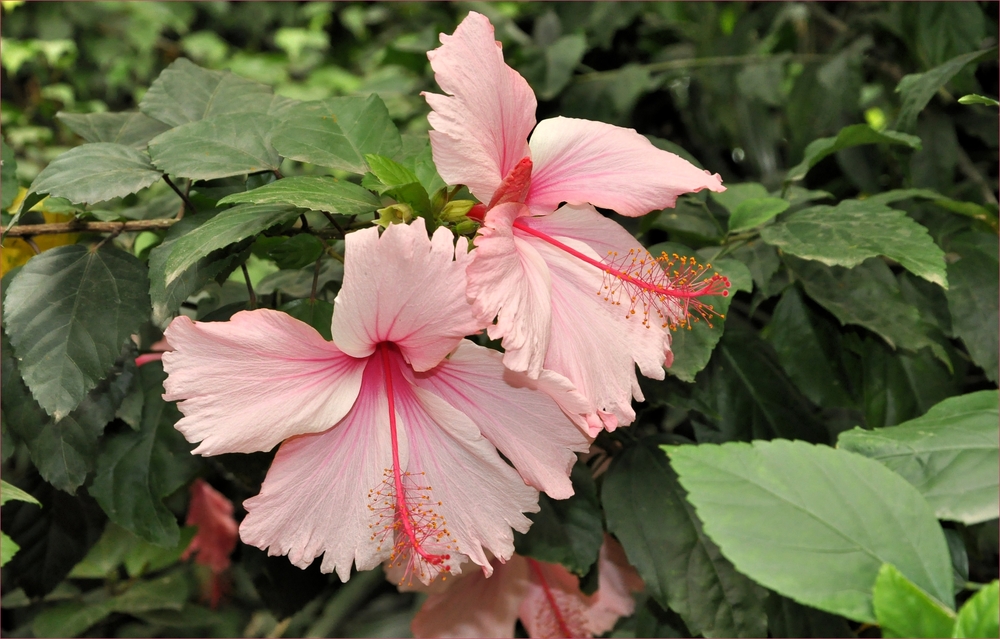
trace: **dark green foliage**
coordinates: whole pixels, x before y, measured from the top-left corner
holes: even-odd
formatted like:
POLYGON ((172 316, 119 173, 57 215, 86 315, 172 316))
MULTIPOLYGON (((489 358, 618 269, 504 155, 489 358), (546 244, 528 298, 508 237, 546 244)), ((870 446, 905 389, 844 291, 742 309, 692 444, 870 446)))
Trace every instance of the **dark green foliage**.
POLYGON ((537 119, 575 116, 633 128, 657 145, 723 177, 726 192, 682 195, 674 208, 618 221, 654 252, 693 258, 730 279, 729 296, 711 298, 714 314, 672 334, 674 360, 664 381, 644 379, 635 424, 598 437, 590 454, 573 469, 574 497, 559 502, 542 495, 529 532, 514 536, 517 553, 566 567, 589 595, 599 584, 598 551, 606 534, 614 535, 645 582, 633 615, 618 620, 613 636, 997 636, 997 502, 998 262, 997 3, 324 3, 52 3, 3 8, 3 228, 61 221, 143 222, 147 226, 33 237, 3 240, 2 453, 4 479, 39 499, 3 505, 3 534, 20 547, 3 569, 3 634, 15 636, 404 636, 422 598, 398 590, 378 569, 340 580, 238 542, 218 609, 203 601, 212 585, 209 569, 179 559, 195 529, 184 526, 191 482, 198 474, 232 501, 239 521, 244 500, 257 494, 276 451, 198 458, 174 426, 180 411, 163 399, 161 363, 134 364, 137 354, 151 354, 174 316, 221 322, 250 307, 283 310, 328 338, 343 271, 345 233, 418 215, 472 239, 476 224, 442 214, 446 203, 473 197, 443 182, 433 163, 423 91, 439 92, 425 54, 473 8, 490 17, 507 62, 528 80, 538 99, 537 119), (30 188, 20 212, 8 212, 20 188, 30 188))

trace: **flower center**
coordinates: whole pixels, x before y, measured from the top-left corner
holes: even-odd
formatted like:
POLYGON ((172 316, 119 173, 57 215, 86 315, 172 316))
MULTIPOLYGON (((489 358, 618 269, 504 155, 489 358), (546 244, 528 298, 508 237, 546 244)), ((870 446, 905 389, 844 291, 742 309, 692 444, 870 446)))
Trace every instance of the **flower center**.
POLYGON ((382 343, 377 346, 383 369, 388 406, 392 457, 392 469, 385 469, 385 479, 380 486, 369 491, 370 509, 380 514, 378 529, 371 538, 386 542, 391 534, 393 546, 389 560, 391 565, 406 566, 400 584, 411 581, 414 576, 428 583, 442 572, 450 572, 451 567, 445 563, 451 558, 450 554, 432 552, 425 546, 432 545, 445 549, 453 548, 456 541, 450 537, 444 519, 433 510, 434 505, 441 506, 441 502, 432 502, 430 493, 432 489, 423 480, 424 473, 410 473, 402 470, 399 457, 398 428, 396 421, 395 397, 391 358, 388 344, 382 343))
POLYGON ((486 209, 491 209, 498 205, 511 202, 523 202, 528 193, 533 163, 529 157, 525 157, 520 160, 503 180, 495 192, 486 209))
POLYGON ((700 298, 715 296, 728 297, 730 282, 728 278, 717 273, 708 274, 712 264, 700 264, 693 258, 662 253, 657 259, 644 250, 631 249, 625 257, 612 252, 602 261, 595 260, 543 232, 528 225, 525 217, 515 219, 513 227, 544 241, 602 271, 604 282, 598 294, 613 305, 621 306, 623 299, 629 303, 626 318, 634 316, 637 308, 641 309, 643 325, 650 327, 650 314, 655 313, 664 329, 689 328, 703 318, 711 328, 713 316, 725 317, 714 309, 713 305, 702 302, 700 298))

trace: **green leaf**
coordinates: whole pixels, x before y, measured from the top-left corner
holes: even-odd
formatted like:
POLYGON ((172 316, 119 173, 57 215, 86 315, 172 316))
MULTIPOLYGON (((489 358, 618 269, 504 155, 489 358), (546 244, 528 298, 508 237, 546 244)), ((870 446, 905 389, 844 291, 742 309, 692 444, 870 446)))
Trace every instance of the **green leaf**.
POLYGON ((369 191, 353 183, 329 177, 310 177, 285 178, 249 191, 228 195, 219 201, 219 205, 234 203, 277 204, 288 204, 299 208, 348 215, 357 215, 371 212, 381 206, 381 200, 369 191))
MULTIPOLYGON (((710 323, 695 314, 696 322, 672 331, 671 350, 673 354, 673 362, 666 371, 686 382, 693 382, 696 374, 706 366, 717 343, 724 333, 725 325, 724 316, 728 311, 730 303, 738 290, 751 291, 753 286, 751 274, 745 265, 737 260, 723 258, 711 261, 712 273, 718 273, 729 278, 731 284, 728 297, 717 296, 707 300, 703 303, 711 304, 719 316, 710 317, 710 323)), ((655 245, 648 249, 653 256, 665 253, 697 258, 700 263, 704 261, 694 251, 680 244, 668 242, 655 245)))
POLYGON ((269 87, 225 71, 213 71, 201 68, 184 58, 179 58, 166 68, 152 84, 139 103, 140 112, 174 127, 206 118, 226 114, 251 112, 267 113, 280 103, 269 87))
POLYGON ((181 528, 178 542, 173 548, 164 548, 135 537, 136 542, 129 547, 123 559, 127 574, 132 578, 138 577, 149 573, 153 573, 175 564, 179 561, 181 556, 187 549, 198 530, 197 526, 186 526, 181 528))
POLYGON ((40 502, 28 493, 13 485, 5 481, 0 480, 0 506, 10 501, 20 501, 35 504, 41 506, 40 502))
POLYGON ((96 464, 97 472, 89 491, 112 521, 141 538, 160 546, 172 548, 178 545, 179 529, 174 514, 162 503, 163 499, 185 484, 196 471, 196 461, 190 454, 191 447, 173 426, 180 416, 175 405, 162 400, 164 375, 160 362, 150 362, 139 368, 139 376, 144 392, 142 421, 139 431, 125 430, 110 438, 106 438, 96 464))
POLYGON ((954 333, 962 340, 974 362, 982 368, 989 379, 995 383, 999 382, 998 363, 1000 324, 1000 311, 995 301, 1000 298, 1000 263, 998 259, 998 244, 996 236, 983 233, 966 233, 955 237, 948 245, 950 254, 957 254, 959 258, 948 265, 948 274, 951 286, 946 292, 954 333))
POLYGON ((0 209, 5 211, 12 205, 18 194, 19 189, 19 185, 16 174, 17 163, 13 149, 8 145, 4 139, 0 143, 0 185, 0 209))
POLYGON ((24 381, 41 407, 58 421, 74 409, 108 372, 121 351, 122 346, 150 314, 149 287, 145 266, 131 255, 109 246, 96 250, 78 244, 54 248, 32 258, 21 270, 11 283, 4 302, 6 330, 13 346, 24 381))
POLYGON ((943 209, 968 217, 982 221, 995 228, 997 224, 997 215, 985 207, 973 202, 955 200, 944 196, 934 190, 921 188, 912 188, 908 189, 896 189, 870 196, 865 201, 874 203, 887 204, 913 198, 930 200, 943 209))
POLYGON ((759 183, 751 182, 727 184, 724 192, 710 192, 709 196, 714 200, 725 208, 731 213, 744 201, 769 197, 770 195, 766 187, 759 183))
POLYGON ((318 331, 327 341, 332 340, 331 330, 334 306, 325 300, 312 299, 299 299, 290 302, 278 308, 295 318, 308 324, 318 331))
MULTIPOLYGON (((315 269, 311 267, 297 270, 282 270, 265 276, 255 287, 255 291, 260 295, 270 294, 277 290, 294 298, 305 298, 310 296, 315 273, 315 269)), ((322 260, 317 286, 317 291, 321 291, 332 282, 341 282, 343 278, 343 264, 336 260, 322 260)))
POLYGON ((771 591, 766 604, 770 636, 791 638, 802 637, 851 637, 853 633, 848 624, 843 618, 798 603, 771 591))
POLYGON ((764 612, 764 591, 732 566, 712 540, 708 538, 665 456, 647 439, 627 448, 614 458, 603 482, 601 498, 610 530, 621 542, 632 565, 636 566, 647 587, 659 603, 679 613, 692 632, 710 637, 766 637, 766 618, 764 612))
POLYGON ((51 419, 36 402, 22 381, 5 334, 0 336, 2 340, 3 378, 3 413, 6 425, 24 442, 34 464, 43 478, 55 487, 72 494, 81 485, 92 468, 97 452, 97 442, 106 424, 110 422, 134 378, 134 359, 133 350, 129 343, 108 377, 100 382, 70 414, 59 420, 51 419))
POLYGON ((221 212, 208 220, 203 224, 172 242, 163 244, 153 251, 163 250, 165 257, 163 282, 168 286, 202 258, 214 251, 259 233, 271 227, 288 221, 295 218, 299 212, 294 208, 282 205, 265 204, 259 205, 246 204, 237 206, 221 212))
POLYGON ((65 198, 74 203, 94 203, 128 195, 143 189, 160 179, 162 174, 150 163, 148 154, 144 151, 119 144, 100 142, 81 145, 62 154, 54 160, 36 177, 31 186, 31 191, 65 198))
POLYGON ((895 260, 914 274, 947 288, 947 276, 943 252, 932 240, 926 228, 917 223, 903 212, 869 200, 845 200, 834 206, 818 205, 793 213, 780 222, 761 231, 761 239, 785 252, 806 259, 819 261, 830 266, 854 267, 871 257, 883 255, 895 260))
POLYGON ((4 533, 0 532, 0 567, 6 565, 20 549, 19 545, 4 533))
POLYGON ((527 515, 533 522, 527 534, 515 533, 515 548, 518 554, 545 562, 560 564, 580 577, 585 576, 597 560, 604 536, 600 506, 590 469, 585 464, 577 464, 572 471, 571 477, 575 493, 572 497, 562 500, 554 500, 541 493, 539 500, 539 512, 527 515))
POLYGON ((861 145, 881 143, 888 144, 904 145, 917 150, 921 148, 920 138, 896 131, 877 131, 866 124, 857 124, 845 127, 839 131, 837 136, 817 139, 812 142, 805 148, 803 160, 797 165, 789 170, 785 178, 786 183, 803 179, 809 171, 813 167, 826 157, 841 150, 861 145))
POLYGON ((708 366, 699 376, 693 392, 697 410, 703 413, 718 430, 718 437, 723 441, 761 439, 780 437, 820 442, 830 441, 828 431, 815 415, 815 410, 797 390, 781 368, 768 345, 744 325, 734 325, 725 333, 708 366))
POLYGON ((951 636, 955 621, 955 612, 940 603, 911 581, 894 566, 887 563, 880 568, 873 591, 873 605, 878 623, 881 627, 883 637, 908 638, 935 638, 951 636))
POLYGON ((1000 514, 1000 434, 997 429, 998 416, 998 394, 996 390, 977 392, 947 399, 934 406, 923 416, 892 427, 867 430, 856 428, 839 435, 838 446, 879 461, 914 485, 933 508, 937 518, 962 522, 969 525, 997 518, 1000 514))
POLYGON ((960 97, 957 101, 962 105, 979 104, 989 106, 1000 106, 1000 102, 995 99, 975 94, 971 94, 960 97))
POLYGON ((431 206, 428 194, 419 181, 415 173, 404 166, 388 158, 374 154, 367 154, 365 158, 376 180, 368 180, 373 184, 367 185, 363 179, 362 184, 381 194, 386 194, 400 202, 408 204, 419 213, 426 215, 431 212, 431 206))
POLYGON ((996 54, 996 48, 973 52, 960 55, 924 73, 907 75, 902 78, 896 88, 896 92, 900 93, 902 103, 894 127, 900 131, 911 131, 915 128, 918 115, 926 106, 936 92, 963 68, 968 64, 996 54))
POLYGON ((401 164, 389 158, 376 154, 365 154, 365 160, 370 170, 384 186, 386 191, 390 189, 415 183, 419 183, 419 179, 415 173, 401 164))
POLYGON ((177 563, 197 532, 197 526, 182 527, 176 547, 166 548, 149 543, 110 521, 99 540, 69 574, 69 578, 98 579, 106 579, 114 573, 118 567, 124 565, 130 578, 134 578, 161 570, 177 563))
POLYGON ((163 327, 187 298, 198 291, 212 278, 224 277, 247 258, 238 250, 221 249, 199 259, 168 284, 166 280, 166 263, 175 242, 219 213, 215 210, 186 216, 169 229, 163 242, 149 252, 150 295, 152 306, 152 320, 158 326, 163 327))
POLYGON ((74 601, 62 603, 45 609, 36 616, 32 623, 32 633, 37 637, 72 637, 83 633, 86 629, 100 621, 112 613, 106 601, 96 600, 99 596, 103 600, 107 595, 101 591, 84 601, 74 601))
POLYGON ((83 559, 73 567, 68 576, 72 578, 91 579, 105 579, 122 564, 125 556, 135 544, 139 542, 139 538, 110 521, 105 528, 99 540, 91 548, 83 559))
POLYGON ((740 202, 731 213, 728 227, 730 233, 754 228, 763 224, 789 208, 789 202, 780 198, 768 197, 750 198, 740 202))
POLYGON ((891 346, 915 351, 928 346, 940 360, 950 362, 941 345, 929 338, 916 308, 903 301, 898 283, 885 263, 878 259, 870 259, 852 269, 837 267, 825 267, 815 262, 786 257, 784 262, 804 287, 807 294, 836 317, 843 325, 852 324, 862 326, 881 336, 891 346))
POLYGON ((323 255, 325 248, 322 242, 314 236, 307 234, 298 234, 286 240, 272 249, 268 253, 281 269, 299 269, 314 263, 317 259, 323 255))
POLYGON ((569 34, 561 37, 545 48, 545 75, 544 82, 538 93, 539 97, 543 100, 549 100, 554 98, 562 91, 572 78, 572 74, 582 59, 587 48, 586 37, 582 34, 569 34))
POLYGON ((698 194, 679 197, 675 207, 645 216, 641 224, 643 229, 655 228, 671 232, 676 239, 694 240, 700 243, 717 243, 726 234, 721 225, 698 194))
POLYGON ((105 142, 119 144, 139 149, 145 149, 149 141, 161 133, 169 129, 169 125, 154 119, 140 112, 99 113, 79 114, 59 112, 56 116, 60 121, 89 143, 105 142))
POLYGON ((958 638, 990 638, 1000 636, 1000 582, 994 580, 970 598, 961 608, 958 613, 953 635, 951 636, 958 638))
POLYGON ((272 117, 257 113, 238 113, 212 117, 183 125, 167 131, 150 141, 149 150, 153 164, 161 170, 175 176, 201 180, 208 180, 264 171, 274 171, 279 168, 280 158, 270 143, 271 130, 275 122, 272 117))
POLYGON ((879 463, 856 454, 797 441, 779 441, 671 447, 668 455, 707 533, 740 571, 763 585, 804 604, 859 621, 875 623, 871 591, 882 563, 893 563, 908 578, 947 606, 953 603, 951 562, 944 535, 929 506, 911 485, 879 463))
POLYGON ((370 153, 391 157, 401 148, 401 138, 380 98, 374 94, 368 97, 340 97, 314 102, 307 102, 291 107, 283 114, 281 123, 273 130, 272 143, 282 156, 299 161, 362 174, 368 169, 363 156, 370 153))
POLYGON ((425 144, 423 150, 414 158, 413 165, 413 169, 425 191, 432 194, 447 186, 438 173, 434 163, 432 150, 429 144, 425 144))
POLYGON ((185 576, 177 571, 154 580, 137 582, 120 595, 109 598, 103 588, 86 594, 83 601, 71 601, 45 609, 35 617, 32 626, 33 634, 38 637, 67 637, 78 636, 113 612, 135 614, 157 610, 181 610, 189 594, 185 576))
POLYGON ((851 384, 841 356, 840 336, 836 326, 808 308, 797 287, 788 287, 773 311, 771 320, 767 330, 767 339, 774 347, 781 366, 795 384, 813 403, 825 407, 849 407, 855 404, 851 396, 851 384))
POLYGON ((47 484, 36 473, 31 473, 21 481, 21 486, 45 505, 41 508, 32 504, 16 502, 5 504, 3 512, 3 528, 22 549, 11 561, 4 574, 4 587, 9 590, 21 587, 29 597, 36 598, 47 594, 63 581, 68 573, 98 539, 105 521, 103 514, 95 502, 84 494, 70 495, 47 484))

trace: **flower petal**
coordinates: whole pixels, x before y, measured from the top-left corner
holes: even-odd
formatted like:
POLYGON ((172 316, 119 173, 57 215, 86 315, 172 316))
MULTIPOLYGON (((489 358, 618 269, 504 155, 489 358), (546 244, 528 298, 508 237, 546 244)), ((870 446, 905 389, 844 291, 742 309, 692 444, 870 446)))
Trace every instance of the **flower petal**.
POLYGON ((332 325, 332 339, 344 352, 356 357, 369 357, 379 342, 394 342, 415 370, 426 370, 436 365, 466 336, 480 331, 486 324, 475 319, 465 295, 465 270, 470 258, 466 240, 460 239, 456 245, 450 231, 441 226, 429 239, 423 218, 417 218, 411 225, 391 224, 380 237, 375 227, 347 234, 343 287, 338 294, 332 325))
POLYGON ((501 338, 505 350, 504 364, 515 371, 524 371, 536 378, 540 375, 549 338, 551 311, 549 269, 529 243, 514 235, 512 225, 515 219, 528 210, 523 205, 511 203, 500 205, 489 211, 476 239, 471 263, 466 271, 468 278, 467 292, 477 316, 482 322, 490 322, 496 317, 496 324, 488 327, 488 334, 493 339, 501 338))
POLYGON ((230 565, 230 556, 235 548, 238 535, 238 525, 233 516, 234 508, 232 502, 202 479, 197 477, 190 487, 191 500, 185 524, 199 527, 197 532, 180 558, 184 560, 196 553, 196 563, 207 566, 216 574, 224 572, 230 565))
MULTIPOLYGON (((636 363, 646 377, 664 379, 663 365, 669 353, 670 334, 655 321, 644 326, 640 315, 630 315, 629 310, 606 301, 599 293, 603 286, 603 271, 536 237, 515 229, 516 234, 524 233, 525 238, 543 258, 549 269, 552 285, 552 329, 544 366, 568 378, 591 403, 591 413, 599 416, 608 431, 631 422, 635 416, 630 400, 632 396, 641 401, 642 397, 635 371, 636 363)), ((575 238, 555 234, 560 225, 565 227, 571 224, 570 215, 581 217, 581 226, 576 235, 588 238, 591 229, 605 229, 607 243, 616 242, 616 224, 603 218, 593 209, 566 209, 545 218, 530 218, 527 224, 544 232, 552 230, 552 237, 594 260, 602 259, 589 244, 575 238), (548 217, 554 217, 557 222, 550 227, 544 226, 548 217)), ((621 242, 636 242, 626 233, 621 242)), ((625 254, 632 247, 623 246, 625 254)), ((598 428, 589 434, 596 435, 598 428)))
POLYGON ((679 195, 707 188, 716 192, 724 191, 720 177, 699 169, 677 155, 656 148, 644 137, 633 130, 587 120, 557 117, 541 121, 532 133, 530 147, 534 168, 529 192, 526 201, 533 209, 553 210, 562 202, 573 204, 587 203, 614 210, 624 216, 639 216, 658 209, 673 207, 679 195))
POLYGON ((590 439, 561 411, 559 405, 543 389, 554 394, 568 394, 567 401, 578 401, 577 409, 583 413, 586 409, 585 400, 577 394, 568 381, 549 371, 543 371, 540 379, 534 380, 504 367, 501 354, 464 340, 450 357, 430 371, 415 376, 417 385, 432 391, 470 418, 484 435, 515 467, 525 482, 557 499, 565 499, 574 494, 569 474, 576 460, 575 452, 588 451, 590 439))
POLYGON ((523 558, 515 555, 505 564, 493 560, 494 573, 487 579, 481 571, 471 570, 454 580, 446 590, 429 596, 413 619, 411 629, 414 637, 513 637, 521 603, 527 592, 528 584, 527 564, 523 558))
POLYGON ((519 609, 519 616, 529 635, 534 638, 577 637, 592 637, 586 614, 586 597, 579 588, 579 580, 561 565, 542 562, 528 558, 527 562, 529 567, 529 581, 528 592, 519 609))
POLYGON ((427 53, 439 85, 447 95, 423 93, 432 110, 427 119, 433 128, 430 135, 434 162, 441 177, 447 184, 466 184, 474 195, 483 202, 488 202, 501 182, 520 160, 529 154, 527 139, 535 123, 536 99, 528 83, 504 62, 501 44, 496 41, 493 26, 483 14, 470 12, 452 35, 440 35, 442 46, 427 53))
MULTIPOLYGON (((380 514, 372 508, 378 503, 372 492, 380 490, 386 480, 385 469, 392 467, 392 450, 388 424, 388 403, 385 391, 383 366, 379 357, 368 360, 360 393, 352 409, 336 426, 322 433, 292 438, 281 446, 262 485, 260 494, 243 502, 248 513, 239 528, 243 542, 268 550, 270 555, 286 555, 294 565, 304 569, 319 555, 324 554, 321 569, 325 572, 336 571, 343 582, 348 580, 353 562, 359 570, 371 569, 388 557, 392 549, 392 540, 383 540, 372 532, 380 525, 380 514)), ((399 434, 401 463, 405 463, 407 448, 404 432, 399 434)))
POLYGON ((502 460, 491 443, 484 438, 471 420, 432 391, 414 385, 402 383, 396 390, 396 406, 408 435, 409 455, 406 471, 429 487, 435 501, 434 514, 444 520, 443 530, 459 551, 481 567, 487 575, 493 571, 485 550, 504 562, 514 553, 512 529, 525 533, 531 522, 523 513, 538 511, 538 492, 527 486, 514 469, 502 460))
POLYGON ((630 593, 644 589, 643 582, 636 570, 628 562, 624 551, 618 542, 606 534, 600 551, 598 567, 599 571, 598 590, 588 598, 586 614, 591 632, 595 635, 600 635, 612 629, 619 618, 633 614, 636 602, 630 593))
POLYGON ((308 325, 282 312, 261 309, 236 313, 229 322, 193 322, 185 316, 176 317, 164 333, 174 350, 163 354, 163 364, 168 376, 164 383, 166 401, 182 400, 177 404, 184 416, 175 426, 189 441, 202 443, 192 452, 205 455, 233 452, 267 451, 283 440, 298 434, 321 432, 333 426, 349 411, 360 389, 364 361, 350 357, 308 325))

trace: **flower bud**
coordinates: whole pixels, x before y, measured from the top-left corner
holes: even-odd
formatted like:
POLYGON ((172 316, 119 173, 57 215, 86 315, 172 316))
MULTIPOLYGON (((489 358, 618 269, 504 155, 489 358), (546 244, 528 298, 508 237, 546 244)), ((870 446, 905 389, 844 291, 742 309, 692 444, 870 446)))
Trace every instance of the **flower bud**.
POLYGON ((372 222, 387 229, 391 223, 408 223, 414 219, 415 215, 413 209, 407 203, 398 203, 376 210, 380 217, 376 220, 372 222))

